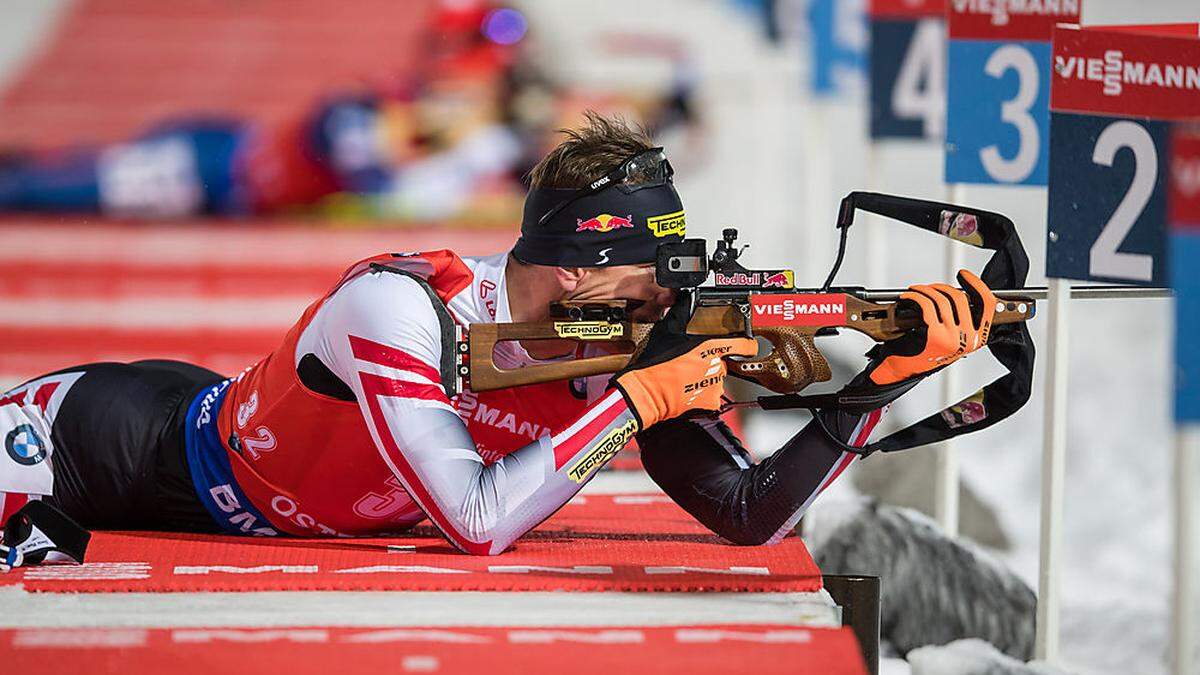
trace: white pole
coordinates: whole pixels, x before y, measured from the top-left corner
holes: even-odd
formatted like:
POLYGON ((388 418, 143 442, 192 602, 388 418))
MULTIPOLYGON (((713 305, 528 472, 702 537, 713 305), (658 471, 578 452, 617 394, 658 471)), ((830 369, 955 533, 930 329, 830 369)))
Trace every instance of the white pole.
POLYGON ((1200 543, 1195 531, 1196 521, 1195 479, 1200 466, 1200 425, 1177 425, 1175 436, 1174 494, 1175 530, 1173 558, 1174 568, 1174 583, 1172 603, 1172 660, 1175 675, 1193 675, 1193 653, 1195 646, 1195 614, 1197 610, 1195 576, 1197 567, 1196 548, 1200 543))
MULTIPOLYGON (((836 220, 836 209, 831 202, 833 190, 832 174, 834 165, 828 118, 829 104, 824 101, 813 99, 806 104, 807 115, 805 153, 805 176, 808 222, 805 227, 800 228, 802 264, 796 267, 806 271, 817 270, 819 275, 835 251, 831 244, 835 230, 832 225, 836 220)), ((813 283, 820 283, 824 279, 812 278, 813 283)))
MULTIPOLYGON (((878 287, 884 283, 887 266, 887 251, 886 240, 888 231, 876 216, 868 219, 869 226, 865 233, 865 251, 866 271, 865 278, 869 286, 878 287)), ((866 148, 865 159, 866 163, 865 180, 867 191, 882 191, 880 176, 882 172, 877 165, 879 161, 880 152, 877 141, 869 140, 866 148)))
MULTIPOLYGON (((949 536, 957 536, 959 529, 959 493, 960 473, 958 457, 955 451, 953 439, 947 439, 936 446, 934 502, 934 518, 949 536)), ((941 401, 948 403, 958 401, 961 378, 959 369, 951 367, 941 372, 941 401)), ((945 279, 953 286, 956 272, 963 267, 962 244, 947 240, 945 244, 945 279)), ((961 184, 947 185, 946 201, 953 204, 961 204, 966 201, 965 186, 961 184)))
POLYGON ((1068 329, 1070 285, 1068 280, 1053 278, 1048 280, 1049 346, 1047 353, 1047 378, 1045 392, 1045 413, 1041 505, 1040 559, 1035 654, 1038 659, 1053 662, 1057 660, 1059 648, 1059 588, 1062 540, 1063 501, 1067 432, 1067 384, 1069 357, 1068 329))
POLYGON ((1197 549, 1200 545, 1200 537, 1196 536, 1196 518, 1200 503, 1195 496, 1195 482, 1200 465, 1200 426, 1194 423, 1176 426, 1175 447, 1175 501, 1174 584, 1172 604, 1172 660, 1175 675, 1192 675, 1195 615, 1200 609, 1200 602, 1196 598, 1199 589, 1194 584, 1197 567, 1197 549))

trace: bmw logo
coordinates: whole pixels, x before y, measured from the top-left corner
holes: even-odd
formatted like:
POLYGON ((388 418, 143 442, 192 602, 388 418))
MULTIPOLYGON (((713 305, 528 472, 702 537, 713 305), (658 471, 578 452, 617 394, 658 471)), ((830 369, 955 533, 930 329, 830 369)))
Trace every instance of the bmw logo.
POLYGON ((5 448, 9 456, 18 463, 27 466, 34 465, 44 460, 46 456, 45 444, 37 434, 32 426, 28 424, 21 424, 10 431, 5 438, 5 448))

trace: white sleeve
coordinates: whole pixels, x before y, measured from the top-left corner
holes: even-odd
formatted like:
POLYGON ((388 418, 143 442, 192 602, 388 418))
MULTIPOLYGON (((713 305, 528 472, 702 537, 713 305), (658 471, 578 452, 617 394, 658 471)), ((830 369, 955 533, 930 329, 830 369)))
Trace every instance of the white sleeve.
POLYGON ((441 320, 425 288, 412 278, 388 272, 371 272, 347 283, 320 308, 320 336, 303 340, 332 371, 352 389, 377 449, 409 494, 454 545, 472 554, 497 554, 565 504, 636 431, 637 420, 619 393, 612 390, 588 407, 577 421, 554 437, 544 436, 489 466, 481 458, 464 422, 453 409, 440 377, 443 354, 441 320))

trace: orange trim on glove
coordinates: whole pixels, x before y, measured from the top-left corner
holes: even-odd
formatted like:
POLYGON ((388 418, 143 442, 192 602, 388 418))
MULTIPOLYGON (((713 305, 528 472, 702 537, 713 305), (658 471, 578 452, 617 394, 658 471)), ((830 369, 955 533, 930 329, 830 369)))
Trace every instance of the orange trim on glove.
POLYGON ((727 370, 724 358, 731 356, 754 357, 758 350, 756 341, 749 338, 716 338, 704 341, 691 350, 664 362, 624 373, 617 377, 615 382, 637 414, 643 430, 661 421, 679 416, 692 410, 716 411, 720 408, 723 385, 727 370))
POLYGON ((957 289, 945 284, 913 285, 899 297, 917 303, 927 328, 925 344, 921 352, 914 355, 889 355, 870 373, 870 380, 879 385, 892 384, 949 364, 986 345, 997 306, 997 299, 985 283, 967 269, 958 271, 958 280, 968 291, 957 289), (968 292, 975 296, 978 318, 973 315, 968 298, 968 292))

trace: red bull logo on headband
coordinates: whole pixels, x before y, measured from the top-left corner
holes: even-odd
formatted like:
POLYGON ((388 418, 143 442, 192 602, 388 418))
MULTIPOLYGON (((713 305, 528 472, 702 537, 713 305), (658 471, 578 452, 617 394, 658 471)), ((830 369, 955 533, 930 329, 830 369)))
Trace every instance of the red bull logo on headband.
POLYGON ((594 231, 595 232, 606 233, 621 228, 632 228, 634 227, 632 214, 624 217, 607 214, 601 214, 586 220, 577 219, 577 227, 576 232, 594 231))

